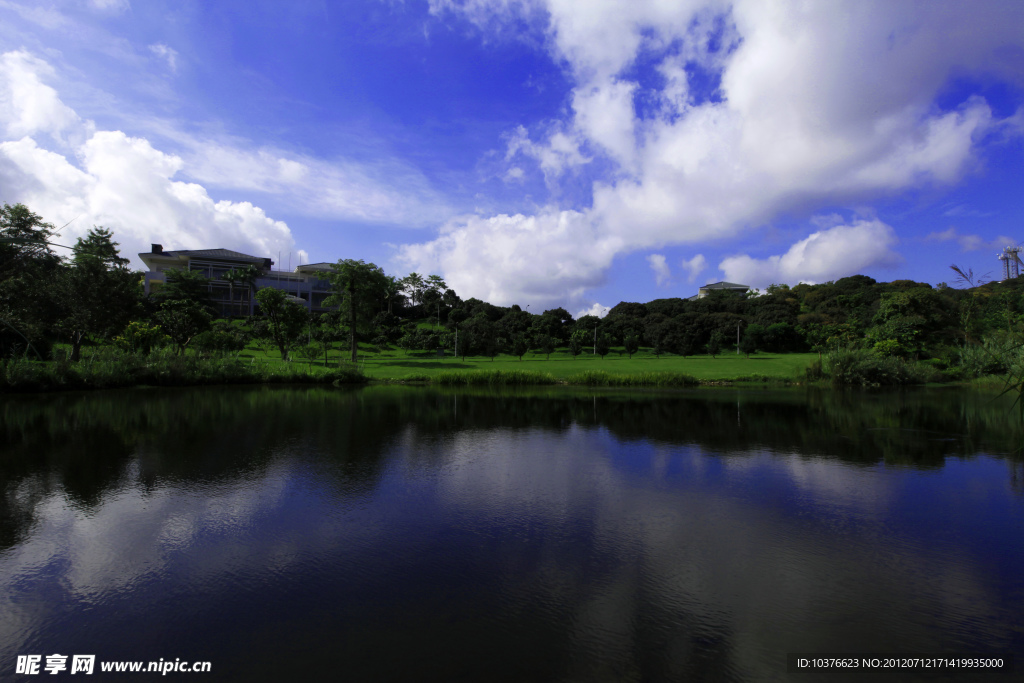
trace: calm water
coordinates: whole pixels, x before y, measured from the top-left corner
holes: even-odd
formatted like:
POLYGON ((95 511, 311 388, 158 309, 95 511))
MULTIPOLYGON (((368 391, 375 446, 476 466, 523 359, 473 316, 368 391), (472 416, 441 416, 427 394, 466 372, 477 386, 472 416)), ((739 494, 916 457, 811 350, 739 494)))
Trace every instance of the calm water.
POLYGON ((496 393, 373 386, 361 389, 290 388, 150 390, 0 399, 0 678, 14 678, 16 654, 95 654, 98 660, 207 660, 213 673, 178 677, 194 680, 511 681, 715 681, 830 680, 828 676, 786 674, 786 652, 1010 652, 1024 668, 1024 459, 1013 452, 1024 443, 1024 427, 1008 401, 957 390, 872 393, 714 389, 652 395, 544 390, 496 393))

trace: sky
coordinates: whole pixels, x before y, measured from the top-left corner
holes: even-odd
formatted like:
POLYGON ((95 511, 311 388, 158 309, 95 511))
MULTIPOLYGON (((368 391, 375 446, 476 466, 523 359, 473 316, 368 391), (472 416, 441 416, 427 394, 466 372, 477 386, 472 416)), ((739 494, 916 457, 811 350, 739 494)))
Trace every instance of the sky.
POLYGON ((999 280, 998 250, 1024 239, 1024 5, 1013 1, 733 0, 243 0, 0 0, 0 201, 25 204, 61 230, 57 241, 69 245, 95 225, 109 228, 136 268, 153 242, 170 249, 226 248, 272 258, 278 267, 351 258, 376 263, 393 275, 440 273, 460 295, 540 311, 558 306, 599 315, 618 302, 693 295, 704 283, 726 280, 761 288, 773 283, 824 282, 859 273, 884 281, 903 279, 958 285, 950 264, 999 280))

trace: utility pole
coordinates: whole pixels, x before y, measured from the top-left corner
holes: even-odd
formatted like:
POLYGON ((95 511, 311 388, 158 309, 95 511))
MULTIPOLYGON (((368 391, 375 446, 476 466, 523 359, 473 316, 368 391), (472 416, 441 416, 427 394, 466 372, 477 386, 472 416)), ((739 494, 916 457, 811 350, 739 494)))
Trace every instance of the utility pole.
POLYGON ((738 356, 740 352, 739 348, 740 344, 740 324, 741 323, 737 322, 737 341, 736 343, 737 345, 736 352, 738 356))
POLYGON ((594 337, 593 355, 596 355, 596 341, 597 327, 595 324, 594 337))

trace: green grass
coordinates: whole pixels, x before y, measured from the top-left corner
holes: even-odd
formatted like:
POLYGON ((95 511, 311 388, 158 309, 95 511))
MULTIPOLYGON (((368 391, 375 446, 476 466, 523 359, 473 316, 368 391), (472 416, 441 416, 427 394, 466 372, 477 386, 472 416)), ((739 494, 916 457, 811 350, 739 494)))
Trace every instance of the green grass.
MULTIPOLYGON (((578 384, 613 386, 635 385, 666 386, 686 381, 672 378, 682 375, 704 382, 721 381, 796 381, 818 354, 756 354, 748 358, 730 352, 714 358, 705 355, 685 357, 662 355, 659 359, 645 350, 631 358, 614 352, 603 358, 589 354, 580 355, 575 360, 565 351, 552 353, 549 360, 542 355, 529 353, 521 361, 514 356, 500 355, 493 360, 483 357, 454 358, 447 355, 443 360, 432 355, 393 351, 376 354, 361 348, 358 368, 368 377, 379 380, 428 381, 443 373, 446 378, 453 373, 471 371, 530 372, 551 377, 554 381, 578 384)), ((455 383, 454 379, 442 379, 446 383, 455 383)))
POLYGON ((587 353, 574 358, 565 350, 558 350, 549 357, 530 352, 521 359, 506 354, 495 357, 437 358, 435 354, 394 350, 379 353, 362 344, 356 368, 346 361, 350 355, 344 343, 333 344, 326 365, 322 357, 312 361, 295 357, 289 362, 282 361, 276 349, 264 351, 252 345, 233 358, 200 359, 193 351, 179 358, 167 348, 146 359, 124 356, 114 348, 96 347, 85 350, 83 362, 74 365, 61 360, 44 363, 10 362, 0 367, 0 391, 99 388, 144 384, 169 385, 236 383, 359 381, 363 378, 382 381, 423 382, 456 386, 512 386, 561 384, 604 387, 656 387, 691 386, 700 383, 750 381, 797 381, 817 354, 756 354, 749 358, 726 352, 715 359, 705 355, 684 358, 666 354, 658 358, 645 349, 631 358, 615 349, 604 358, 587 353))

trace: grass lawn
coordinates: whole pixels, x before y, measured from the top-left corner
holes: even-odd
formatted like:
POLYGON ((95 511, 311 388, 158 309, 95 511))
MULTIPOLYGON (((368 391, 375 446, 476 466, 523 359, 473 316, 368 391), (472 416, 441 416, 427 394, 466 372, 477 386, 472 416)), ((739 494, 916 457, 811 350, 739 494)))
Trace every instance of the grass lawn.
MULTIPOLYGON (((657 357, 645 348, 631 358, 615 347, 604 359, 587 352, 573 359, 567 350, 561 349, 551 354, 549 360, 542 354, 529 352, 520 361, 517 357, 503 354, 493 359, 480 356, 469 356, 465 360, 448 355, 439 359, 435 353, 415 352, 406 353, 397 349, 376 353, 367 345, 360 344, 358 369, 371 379, 426 379, 440 372, 458 370, 525 370, 550 374, 556 378, 563 378, 586 371, 598 370, 613 374, 668 372, 686 374, 700 380, 734 380, 747 377, 765 377, 792 380, 798 379, 811 362, 818 357, 816 353, 771 354, 757 353, 748 358, 729 350, 714 358, 706 355, 684 357, 668 354, 657 357)), ((281 363, 276 349, 266 353, 254 348, 248 348, 240 354, 241 359, 255 358, 256 362, 281 363)), ((337 367, 338 361, 350 358, 347 344, 333 343, 329 356, 329 366, 337 367)), ((308 361, 293 352, 292 364, 307 365, 308 361)), ((312 362, 313 367, 323 366, 323 356, 312 362)))
POLYGON ((410 376, 430 376, 438 372, 463 369, 472 370, 526 370, 548 373, 559 379, 588 370, 600 370, 614 374, 658 372, 673 372, 686 374, 701 380, 727 380, 755 376, 796 380, 818 355, 814 353, 796 354, 756 354, 747 358, 734 352, 722 354, 715 358, 706 355, 685 357, 662 355, 660 359, 645 351, 634 355, 632 359, 614 352, 605 357, 582 354, 574 359, 566 352, 552 353, 548 361, 543 355, 528 353, 521 361, 514 356, 500 355, 493 360, 483 357, 454 358, 449 356, 440 359, 435 356, 411 354, 406 356, 401 350, 378 355, 370 353, 360 354, 359 369, 368 376, 377 379, 400 379, 410 376))

